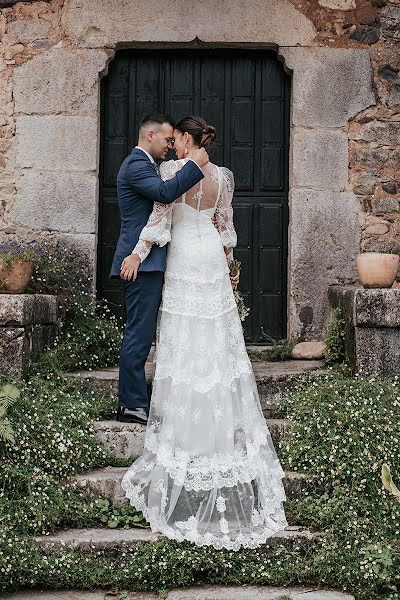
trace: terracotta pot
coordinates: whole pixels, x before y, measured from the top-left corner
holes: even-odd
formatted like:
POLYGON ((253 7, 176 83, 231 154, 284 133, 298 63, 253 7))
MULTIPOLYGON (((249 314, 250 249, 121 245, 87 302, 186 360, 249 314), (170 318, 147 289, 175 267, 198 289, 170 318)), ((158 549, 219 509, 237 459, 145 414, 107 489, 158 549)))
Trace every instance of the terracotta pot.
POLYGON ((0 293, 11 294, 19 294, 24 293, 31 279, 33 271, 33 263, 30 261, 14 261, 10 267, 5 262, 0 260, 0 293))
POLYGON ((357 255, 357 265, 359 278, 364 288, 391 288, 395 280, 399 265, 399 256, 396 254, 387 254, 381 253, 368 252, 357 255))

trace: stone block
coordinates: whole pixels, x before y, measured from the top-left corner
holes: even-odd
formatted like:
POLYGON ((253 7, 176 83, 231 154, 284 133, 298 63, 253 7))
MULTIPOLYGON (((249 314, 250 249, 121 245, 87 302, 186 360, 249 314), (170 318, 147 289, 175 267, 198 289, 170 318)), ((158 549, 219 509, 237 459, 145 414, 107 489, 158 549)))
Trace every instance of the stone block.
POLYGON ((2 327, 0 330, 0 375, 13 378, 18 378, 25 372, 28 365, 28 354, 29 344, 28 340, 25 336, 25 328, 8 328, 2 327))
POLYGON ((143 451, 145 432, 145 426, 135 423, 123 423, 116 421, 100 421, 93 424, 94 433, 96 437, 110 453, 118 457, 127 458, 140 455, 143 451))
POLYGON ((346 192, 341 193, 328 191, 302 190, 292 190, 290 199, 291 211, 291 243, 289 259, 290 268, 289 299, 290 330, 295 338, 305 340, 320 338, 325 326, 328 313, 328 288, 332 285, 353 282, 357 277, 355 258, 359 250, 360 230, 358 223, 358 201, 352 193, 346 192))
POLYGON ((346 11, 355 9, 356 5, 355 0, 318 0, 319 5, 323 7, 328 8, 332 10, 339 10, 346 11))
POLYGON ((22 42, 29 42, 35 40, 44 39, 51 35, 51 23, 43 19, 30 19, 24 20, 20 18, 8 23, 7 28, 7 36, 12 39, 15 39, 22 42))
POLYGON ((58 304, 56 296, 35 294, 0 294, 0 326, 5 327, 22 327, 34 324, 53 324, 57 323, 58 317, 58 304))
POLYGON ((69 171, 96 171, 97 163, 97 118, 85 116, 58 116, 17 116, 16 134, 17 146, 16 158, 17 166, 21 168, 27 168, 39 170, 58 171, 65 173, 69 171))
POLYGON ((381 145, 397 145, 400 138, 400 122, 372 121, 367 123, 360 125, 354 130, 349 132, 349 137, 354 140, 357 140, 371 142, 381 145))
POLYGON ((104 70, 108 59, 107 53, 103 50, 77 50, 55 49, 50 52, 36 56, 16 69, 14 73, 14 89, 15 109, 17 113, 46 115, 56 113, 91 115, 96 116, 98 105, 100 73, 104 70))
POLYGON ((281 47, 278 52, 284 57, 287 67, 293 71, 292 108, 292 124, 296 126, 313 127, 344 127, 350 119, 363 109, 376 104, 372 83, 372 70, 369 50, 363 49, 327 48, 281 47))
POLYGON ((329 190, 345 190, 348 179, 348 142, 346 134, 340 130, 333 130, 308 129, 296 127, 293 132, 292 139, 292 187, 297 188, 301 187, 310 189, 329 190))
POLYGON ((8 377, 19 378, 25 374, 32 360, 36 360, 44 349, 54 341, 59 332, 58 325, 46 325, 38 324, 25 327, 0 327, 0 374, 8 377))
POLYGON ((365 373, 376 373, 380 375, 392 377, 400 377, 400 328, 383 328, 355 327, 355 336, 357 352, 357 369, 365 373))
POLYGON ((58 231, 72 233, 95 233, 96 229, 97 179, 96 174, 29 171, 22 170, 16 182, 17 194, 9 217, 12 222, 30 229, 58 231))
POLYGON ((175 0, 172 11, 170 6, 157 0, 137 0, 134 6, 126 0, 114 0, 111 10, 109 0, 71 0, 63 7, 61 24, 66 36, 70 38, 76 47, 112 47, 121 42, 159 41, 166 42, 188 42, 197 38, 205 42, 267 42, 281 46, 309 45, 315 39, 316 33, 313 23, 287 0, 270 0, 266 2, 258 0, 250 3, 245 3, 240 0, 222 0, 218 6, 218 11, 224 18, 210 18, 215 12, 215 3, 211 0, 200 2, 193 0, 175 0))
POLYGON ((355 294, 354 319, 354 324, 359 327, 378 328, 398 328, 400 334, 400 289, 368 289, 359 288, 355 294))

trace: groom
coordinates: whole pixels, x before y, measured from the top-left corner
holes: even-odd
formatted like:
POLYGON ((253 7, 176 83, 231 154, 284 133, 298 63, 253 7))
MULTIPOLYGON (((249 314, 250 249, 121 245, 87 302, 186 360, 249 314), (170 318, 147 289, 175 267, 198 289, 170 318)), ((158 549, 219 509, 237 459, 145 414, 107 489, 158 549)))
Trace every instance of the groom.
POLYGON ((204 177, 201 169, 208 161, 208 155, 204 148, 197 150, 189 161, 177 173, 175 177, 167 181, 161 180, 157 161, 164 160, 169 149, 173 148, 173 121, 166 114, 149 114, 140 123, 138 144, 121 165, 117 178, 117 189, 121 220, 120 233, 109 277, 122 277, 127 317, 120 355, 119 385, 117 421, 147 423, 149 402, 144 368, 155 333, 158 309, 160 304, 166 261, 166 247, 153 246, 151 252, 141 265, 137 254, 131 254, 138 241, 140 233, 145 226, 152 211, 154 202, 170 204, 191 188, 204 177), (134 280, 134 274, 139 267, 138 277, 134 280))

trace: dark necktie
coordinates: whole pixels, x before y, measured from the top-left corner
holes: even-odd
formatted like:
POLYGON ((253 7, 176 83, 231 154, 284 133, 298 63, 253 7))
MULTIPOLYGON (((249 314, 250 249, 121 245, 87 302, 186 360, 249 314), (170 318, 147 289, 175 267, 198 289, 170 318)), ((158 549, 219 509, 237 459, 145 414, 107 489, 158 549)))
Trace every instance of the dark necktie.
POLYGON ((160 171, 159 167, 157 163, 154 163, 154 167, 156 172, 159 177, 161 177, 160 171))

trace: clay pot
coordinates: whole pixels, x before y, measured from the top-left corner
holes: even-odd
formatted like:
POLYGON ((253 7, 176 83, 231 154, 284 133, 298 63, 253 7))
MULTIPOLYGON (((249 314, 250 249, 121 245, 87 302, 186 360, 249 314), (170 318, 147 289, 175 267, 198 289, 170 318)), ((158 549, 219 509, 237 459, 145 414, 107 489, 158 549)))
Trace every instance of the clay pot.
POLYGON ((24 293, 31 279, 33 271, 33 263, 30 261, 16 261, 11 264, 11 266, 7 265, 5 261, 0 260, 0 293, 11 294, 19 294, 24 293))
POLYGON ((364 288, 391 288, 395 280, 399 265, 399 256, 395 254, 376 253, 372 252, 368 252, 357 255, 357 265, 359 278, 364 288))

